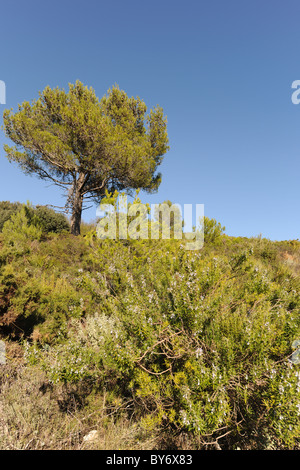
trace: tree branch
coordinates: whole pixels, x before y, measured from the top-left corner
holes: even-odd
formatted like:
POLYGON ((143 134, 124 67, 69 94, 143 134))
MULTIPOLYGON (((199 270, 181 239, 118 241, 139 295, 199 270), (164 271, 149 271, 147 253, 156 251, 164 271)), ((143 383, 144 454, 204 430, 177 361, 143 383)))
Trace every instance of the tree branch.
POLYGON ((38 166, 37 165, 36 170, 40 175, 42 179, 43 178, 47 178, 54 182, 53 183, 62 187, 65 187, 62 185, 69 185, 69 186, 73 184, 72 182, 66 182, 60 181, 50 175, 44 168, 38 166), (44 175, 40 174, 42 173, 44 173, 44 175))
POLYGON ((109 179, 110 178, 106 178, 101 182, 103 183, 99 186, 94 187, 92 188, 88 188, 84 191, 83 192, 82 194, 84 195, 90 192, 100 191, 100 190, 104 188, 107 183, 109 179))

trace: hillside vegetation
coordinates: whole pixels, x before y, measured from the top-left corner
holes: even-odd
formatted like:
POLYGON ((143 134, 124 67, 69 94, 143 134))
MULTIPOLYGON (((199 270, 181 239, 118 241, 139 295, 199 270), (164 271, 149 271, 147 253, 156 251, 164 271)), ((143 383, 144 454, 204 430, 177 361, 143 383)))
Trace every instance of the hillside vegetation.
POLYGON ((61 219, 53 221, 54 214, 25 206, 12 208, 8 202, 5 211, 13 209, 2 225, 0 236, 0 333, 6 347, 6 364, 0 365, 0 449, 300 449, 300 371, 299 366, 300 314, 300 241, 272 242, 262 238, 234 238, 224 234, 221 225, 207 220, 204 248, 198 251, 187 251, 182 240, 98 240, 93 225, 83 224, 79 237, 71 235, 61 219))

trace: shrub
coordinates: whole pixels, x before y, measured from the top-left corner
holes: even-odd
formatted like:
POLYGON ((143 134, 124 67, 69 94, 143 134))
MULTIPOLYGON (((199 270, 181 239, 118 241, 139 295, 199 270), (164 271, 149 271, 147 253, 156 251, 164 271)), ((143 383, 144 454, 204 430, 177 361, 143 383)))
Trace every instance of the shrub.
POLYGON ((224 231, 225 231, 225 227, 224 227, 218 222, 214 219, 209 219, 208 217, 204 217, 204 242, 208 244, 216 244, 220 242, 224 231))
POLYGON ((224 448, 292 448, 299 444, 300 384, 299 366, 289 361, 294 341, 300 338, 300 321, 299 317, 300 297, 299 280, 291 275, 279 283, 276 271, 268 267, 268 257, 256 257, 252 249, 243 249, 231 258, 210 252, 188 252, 174 240, 152 243, 142 241, 122 242, 107 240, 93 245, 93 262, 99 269, 98 281, 102 286, 101 313, 78 320, 67 331, 67 342, 42 350, 33 347, 28 349, 28 360, 38 359, 53 381, 69 382, 91 380, 112 393, 111 407, 116 399, 131 403, 131 411, 149 432, 158 428, 188 433, 198 440, 199 446, 220 445, 224 448))
POLYGON ((28 245, 30 241, 36 240, 40 240, 42 234, 42 230, 39 226, 37 218, 33 215, 30 222, 28 216, 28 210, 26 206, 23 206, 19 211, 11 215, 10 219, 4 223, 2 231, 3 235, 3 239, 6 245, 13 247, 17 250, 28 250, 28 245))
POLYGON ((55 233, 60 233, 64 231, 69 231, 70 227, 68 221, 64 215, 55 211, 47 206, 40 206, 38 205, 35 207, 28 203, 26 205, 18 202, 14 203, 7 201, 2 201, 0 204, 0 232, 1 232, 6 221, 10 220, 12 216, 19 212, 23 208, 25 209, 25 213, 28 220, 29 225, 35 225, 40 227, 46 233, 52 232, 55 233))
POLYGON ((11 216, 20 210, 22 206, 22 204, 18 202, 13 203, 8 201, 1 201, 0 204, 0 231, 1 233, 5 222, 11 218, 11 216))
POLYGON ((70 228, 69 223, 65 216, 63 214, 55 212, 54 210, 49 208, 46 206, 36 206, 34 213, 38 218, 41 226, 44 232, 49 233, 49 232, 58 233, 65 231, 69 231, 70 228))

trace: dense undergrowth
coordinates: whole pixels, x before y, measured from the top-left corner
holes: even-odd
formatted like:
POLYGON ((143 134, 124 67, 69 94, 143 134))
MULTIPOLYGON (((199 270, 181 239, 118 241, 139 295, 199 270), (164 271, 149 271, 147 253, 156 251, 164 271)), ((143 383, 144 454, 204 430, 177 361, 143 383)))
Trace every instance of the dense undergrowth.
POLYGON ((4 224, 0 239, 0 334, 6 345, 7 363, 0 367, 0 448, 67 449, 91 448, 106 449, 300 449, 300 374, 297 345, 300 338, 300 291, 299 287, 300 245, 298 241, 274 242, 260 238, 235 238, 211 231, 207 235, 203 249, 189 252, 181 240, 98 240, 93 227, 83 226, 82 235, 76 238, 65 231, 58 233, 46 231, 24 208, 4 224), (98 432, 94 441, 88 443, 82 438, 92 429, 98 432))

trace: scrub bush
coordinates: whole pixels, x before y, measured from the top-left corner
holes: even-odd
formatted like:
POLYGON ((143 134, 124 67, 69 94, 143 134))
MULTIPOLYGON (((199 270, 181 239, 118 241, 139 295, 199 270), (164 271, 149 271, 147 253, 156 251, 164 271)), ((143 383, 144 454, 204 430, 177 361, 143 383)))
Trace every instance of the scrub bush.
POLYGON ((89 271, 80 273, 77 284, 94 298, 96 310, 69 322, 65 340, 39 349, 37 345, 28 345, 27 358, 29 362, 42 365, 52 383, 89 381, 110 393, 110 405, 113 409, 115 403, 130 403, 129 413, 141 422, 148 431, 159 428, 163 431, 188 434, 197 441, 200 448, 218 447, 227 448, 292 448, 299 445, 300 385, 299 364, 291 360, 295 341, 300 339, 300 294, 299 278, 295 276, 282 264, 269 265, 269 256, 256 255, 255 242, 242 244, 238 251, 233 247, 231 256, 220 246, 213 249, 208 246, 199 252, 189 252, 177 241, 100 241, 87 237, 86 242, 89 246, 89 261, 93 266, 93 276, 89 271))
POLYGON ((0 204, 0 231, 1 233, 5 222, 10 219, 10 217, 21 209, 22 205, 21 203, 17 202, 13 203, 9 201, 1 201, 0 204))
POLYGON ((56 233, 60 233, 64 231, 69 231, 70 227, 69 223, 65 216, 61 213, 58 213, 51 209, 46 206, 35 206, 34 213, 37 217, 39 221, 40 225, 44 232, 49 233, 49 232, 56 233))
POLYGON ((25 214, 28 220, 29 225, 37 225, 41 228, 43 232, 48 233, 52 232, 55 233, 60 233, 64 231, 69 231, 70 227, 67 218, 62 213, 58 213, 54 210, 46 206, 37 206, 35 207, 28 203, 26 205, 18 202, 14 203, 7 201, 2 201, 0 204, 0 232, 2 232, 5 222, 9 220, 17 213, 23 209, 25 210, 25 214))

